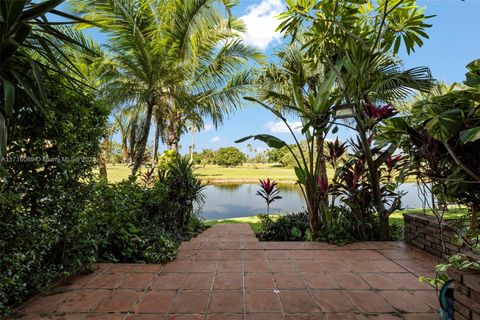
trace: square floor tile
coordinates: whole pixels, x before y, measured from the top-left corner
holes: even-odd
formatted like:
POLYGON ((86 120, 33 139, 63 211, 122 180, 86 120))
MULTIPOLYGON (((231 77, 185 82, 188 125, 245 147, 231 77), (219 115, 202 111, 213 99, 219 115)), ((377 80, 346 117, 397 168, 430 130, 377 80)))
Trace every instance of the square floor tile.
POLYGON ((276 294, 273 290, 260 290, 250 291, 250 290, 246 292, 246 308, 247 313, 276 313, 281 312, 280 306, 278 302, 278 298, 276 294))
POLYGON ((243 297, 243 291, 239 290, 230 290, 226 291, 223 290, 219 291, 213 291, 211 295, 210 306, 209 304, 208 311, 210 313, 242 313, 244 304, 243 297))
POLYGON ((209 291, 180 291, 177 297, 176 297, 170 310, 170 313, 185 313, 190 314, 201 313, 205 313, 207 309, 209 295, 209 291))

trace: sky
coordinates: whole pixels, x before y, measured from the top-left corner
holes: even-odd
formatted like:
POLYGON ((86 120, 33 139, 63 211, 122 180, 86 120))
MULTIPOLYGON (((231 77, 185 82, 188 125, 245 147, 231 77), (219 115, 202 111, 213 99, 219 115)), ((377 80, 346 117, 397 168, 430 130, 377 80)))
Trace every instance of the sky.
MULTIPOLYGON (((405 68, 420 66, 429 66, 434 78, 449 83, 463 81, 468 62, 480 57, 480 0, 419 0, 418 4, 426 7, 426 15, 437 15, 427 22, 434 25, 427 32, 430 38, 424 41, 424 45, 409 55, 402 51, 400 55, 405 68)), ((286 129, 275 117, 262 107, 251 104, 245 104, 242 108, 238 109, 227 116, 223 124, 216 128, 205 118, 205 130, 195 134, 195 151, 200 151, 204 148, 215 149, 234 145, 244 152, 248 153, 247 143, 235 144, 234 141, 251 134, 266 133, 275 135, 289 143, 293 141, 286 129)), ((282 35, 274 31, 279 23, 275 17, 285 9, 284 0, 240 0, 239 5, 233 9, 233 13, 245 22, 247 30, 243 38, 245 42, 265 52, 267 62, 271 59, 274 51, 282 45, 282 35)), ((181 148, 180 153, 187 153, 192 142, 192 135, 188 133, 183 135, 180 142, 181 148)), ((262 143, 249 141, 257 151, 263 151, 267 147, 262 143)), ((340 130, 337 134, 341 140, 348 138, 350 134, 344 130, 340 130)), ((93 31, 92 36, 102 43, 105 39, 99 34, 93 31)), ((298 119, 291 118, 292 123, 298 123, 298 119)), ((165 150, 165 146, 161 146, 160 151, 165 150)))

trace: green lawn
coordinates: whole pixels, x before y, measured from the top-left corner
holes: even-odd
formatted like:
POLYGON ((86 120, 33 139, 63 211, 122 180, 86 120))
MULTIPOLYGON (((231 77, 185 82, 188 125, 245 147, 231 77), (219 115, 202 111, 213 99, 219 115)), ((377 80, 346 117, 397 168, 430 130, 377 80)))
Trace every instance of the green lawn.
MULTIPOLYGON (((196 174, 205 182, 219 183, 234 182, 242 183, 243 182, 258 182, 258 179, 270 178, 278 182, 287 183, 296 183, 296 178, 293 168, 287 168, 281 167, 271 164, 244 164, 246 165, 230 168, 211 165, 197 167, 196 174)), ((111 182, 118 182, 128 177, 130 173, 130 168, 122 164, 118 164, 114 165, 108 165, 107 170, 108 180, 111 182)), ((328 170, 329 177, 333 176, 333 170, 328 170)))
MULTIPOLYGON (((245 164, 242 166, 229 168, 212 165, 208 165, 204 167, 200 166, 197 168, 196 172, 202 180, 219 183, 224 182, 258 182, 258 179, 270 178, 278 182, 287 183, 295 183, 297 179, 294 172, 293 168, 286 168, 271 164, 245 164)), ((333 176, 333 170, 328 170, 329 176, 333 176)))
MULTIPOLYGON (((251 226, 252 230, 256 233, 260 231, 260 221, 258 216, 250 216, 248 217, 243 217, 226 219, 214 220, 206 220, 205 223, 208 226, 212 226, 216 224, 223 223, 247 223, 251 226)), ((398 211, 392 214, 389 219, 390 224, 395 224, 403 227, 404 223, 403 218, 403 214, 408 213, 422 213, 422 209, 410 209, 408 210, 398 211)), ((465 216, 468 212, 466 208, 450 208, 448 214, 445 215, 444 219, 457 219, 465 216)), ((426 211, 428 215, 431 211, 426 211)))
MULTIPOLYGON (((202 181, 209 183, 237 183, 258 182, 258 179, 264 179, 269 178, 281 183, 295 183, 297 180, 293 168, 287 168, 272 164, 246 164, 236 167, 222 167, 214 165, 198 166, 195 171, 202 181)), ((107 165, 107 173, 109 182, 118 182, 128 177, 130 173, 131 169, 127 166, 123 164, 118 164, 114 165, 107 165)), ((332 169, 328 168, 327 173, 330 178, 335 174, 332 169)), ((409 182, 414 182, 414 180, 406 180, 409 182)))
POLYGON ((212 220, 206 220, 204 225, 211 226, 221 223, 247 223, 251 226, 252 230, 256 233, 260 231, 260 221, 258 216, 250 216, 248 217, 232 218, 228 219, 212 220))

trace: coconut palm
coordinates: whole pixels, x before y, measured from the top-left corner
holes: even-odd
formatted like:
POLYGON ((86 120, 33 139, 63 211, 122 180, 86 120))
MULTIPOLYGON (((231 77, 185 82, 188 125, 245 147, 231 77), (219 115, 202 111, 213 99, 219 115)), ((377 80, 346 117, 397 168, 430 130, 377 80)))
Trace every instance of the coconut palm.
POLYGON ((186 0, 88 0, 74 2, 76 9, 86 14, 86 18, 93 19, 98 22, 109 37, 107 47, 117 68, 117 76, 107 82, 104 90, 111 103, 121 108, 127 105, 135 104, 143 110, 144 117, 133 160, 132 175, 136 174, 141 164, 145 151, 154 111, 158 137, 161 129, 170 148, 177 149, 180 135, 184 132, 187 118, 201 128, 203 116, 210 116, 216 125, 222 121, 224 113, 239 105, 241 94, 249 87, 250 74, 241 70, 249 58, 259 58, 258 52, 243 44, 239 39, 238 32, 243 30, 242 24, 229 13, 234 1, 206 0, 191 1, 186 0))

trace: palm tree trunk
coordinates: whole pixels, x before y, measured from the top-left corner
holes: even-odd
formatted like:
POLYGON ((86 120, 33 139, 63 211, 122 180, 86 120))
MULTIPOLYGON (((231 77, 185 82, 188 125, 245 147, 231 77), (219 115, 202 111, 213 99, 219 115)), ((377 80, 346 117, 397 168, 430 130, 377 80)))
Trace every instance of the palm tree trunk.
POLYGON ((171 122, 168 127, 167 132, 167 139, 166 144, 168 149, 170 150, 174 150, 178 152, 179 140, 178 130, 175 123, 171 122))
POLYGON ((193 162, 194 153, 195 143, 195 127, 192 123, 192 143, 190 153, 190 160, 192 164, 193 162))
POLYGON ((129 154, 127 142, 125 137, 125 139, 122 138, 122 144, 121 149, 122 147, 122 160, 124 163, 128 163, 129 159, 129 154))
POLYGON ((99 174, 101 179, 106 181, 108 180, 106 162, 107 162, 108 154, 107 150, 108 144, 108 138, 105 138, 103 142, 101 144, 101 149, 100 153, 98 157, 99 169, 99 174))
POLYGON ((129 144, 129 158, 128 160, 129 164, 134 162, 133 161, 134 157, 136 148, 137 148, 137 134, 138 120, 138 116, 135 116, 131 121, 130 125, 129 144))
POLYGON ((158 114, 155 118, 155 132, 154 136, 153 153, 152 157, 153 161, 153 164, 157 164, 158 160, 158 151, 160 138, 161 130, 161 119, 159 115, 158 114))
POLYGON ((152 99, 152 101, 147 103, 147 110, 146 117, 142 133, 137 145, 133 161, 133 165, 132 169, 131 176, 135 176, 137 172, 142 164, 145 152, 151 124, 152 117, 154 104, 152 99))

